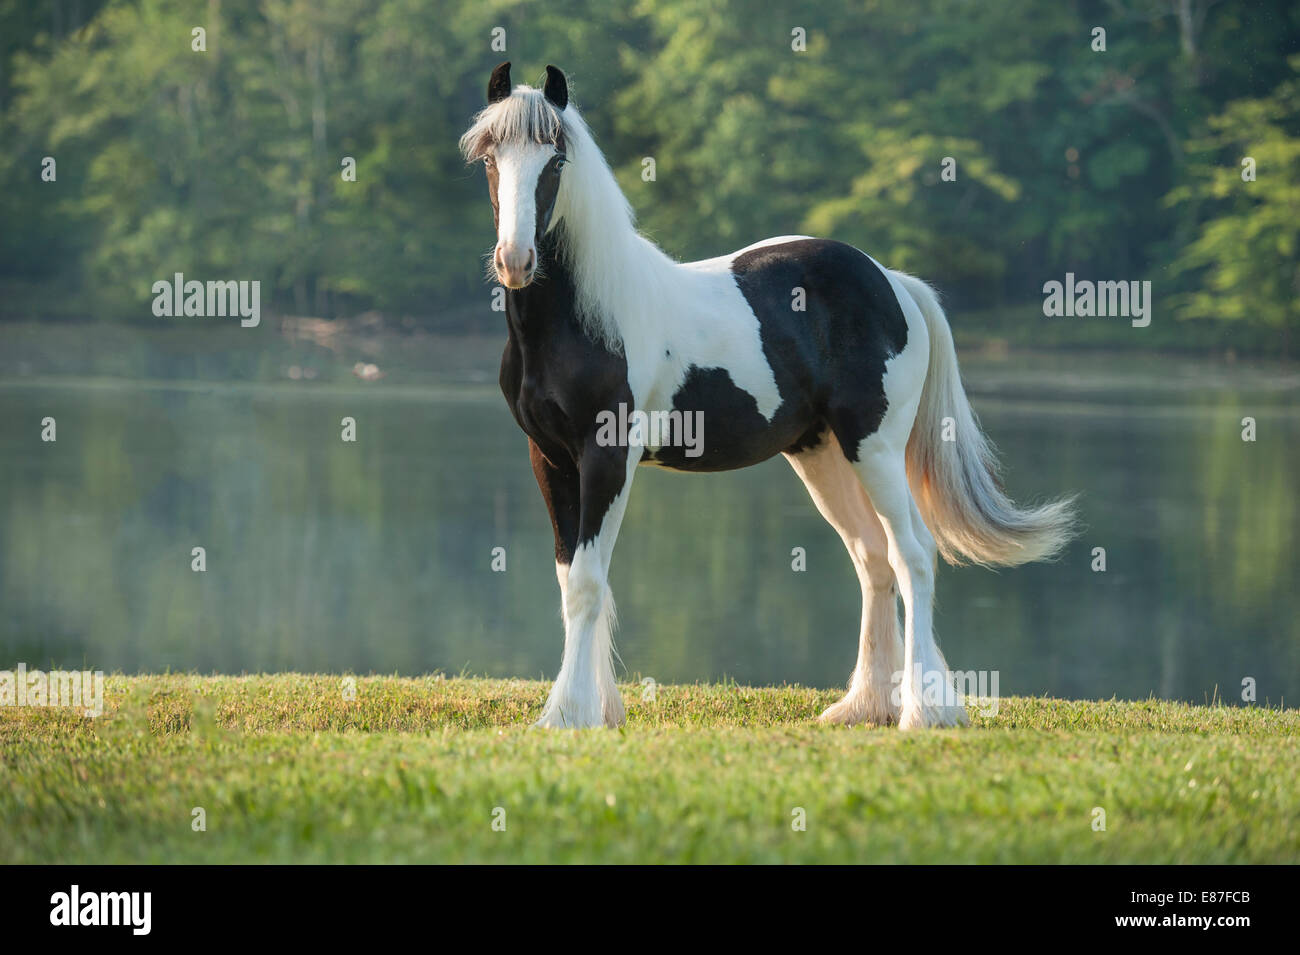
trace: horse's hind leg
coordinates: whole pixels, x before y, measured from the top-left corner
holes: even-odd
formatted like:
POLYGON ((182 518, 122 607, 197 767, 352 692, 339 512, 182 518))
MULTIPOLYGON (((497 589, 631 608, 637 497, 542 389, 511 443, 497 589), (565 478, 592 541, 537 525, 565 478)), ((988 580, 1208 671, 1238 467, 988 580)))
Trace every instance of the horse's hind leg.
POLYGON ((858 476, 833 434, 827 431, 822 443, 812 450, 786 456, 808 490, 820 513, 840 535, 851 557, 860 582, 863 604, 858 659, 845 697, 822 713, 820 720, 834 723, 884 725, 898 722, 899 707, 892 697, 894 675, 902 671, 903 645, 899 628, 895 577, 887 556, 887 538, 858 476))
POLYGON ((905 610, 904 651, 899 728, 966 725, 966 709, 954 689, 950 672, 933 636, 932 619, 936 554, 935 541, 921 519, 908 487, 903 449, 878 434, 863 440, 855 466, 883 528, 888 542, 888 560, 896 575, 905 610))

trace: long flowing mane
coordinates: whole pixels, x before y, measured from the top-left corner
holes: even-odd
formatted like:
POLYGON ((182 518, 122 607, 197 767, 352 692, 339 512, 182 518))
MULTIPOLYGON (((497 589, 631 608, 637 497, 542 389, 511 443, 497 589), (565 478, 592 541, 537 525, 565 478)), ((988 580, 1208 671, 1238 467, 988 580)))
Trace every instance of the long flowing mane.
POLYGON ((568 159, 561 181, 550 229, 557 232, 559 253, 574 276, 580 318, 590 335, 614 351, 623 352, 626 341, 651 334, 655 326, 653 311, 670 303, 675 292, 680 296, 681 268, 655 245, 636 231, 634 213, 575 105, 570 104, 561 112, 538 90, 521 84, 507 97, 481 110, 459 142, 463 153, 471 161, 482 158, 493 145, 530 142, 562 148, 568 159))

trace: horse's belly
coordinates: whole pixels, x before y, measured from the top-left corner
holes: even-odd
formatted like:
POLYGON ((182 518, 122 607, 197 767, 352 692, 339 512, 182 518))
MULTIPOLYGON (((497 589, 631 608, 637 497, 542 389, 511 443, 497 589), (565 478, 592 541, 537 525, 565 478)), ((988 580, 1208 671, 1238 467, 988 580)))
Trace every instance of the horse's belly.
POLYGON ((644 463, 682 471, 717 471, 747 467, 765 460, 800 442, 814 425, 815 411, 804 402, 783 400, 770 419, 762 414, 755 396, 735 385, 725 368, 692 368, 673 397, 671 410, 649 411, 640 422, 644 463))

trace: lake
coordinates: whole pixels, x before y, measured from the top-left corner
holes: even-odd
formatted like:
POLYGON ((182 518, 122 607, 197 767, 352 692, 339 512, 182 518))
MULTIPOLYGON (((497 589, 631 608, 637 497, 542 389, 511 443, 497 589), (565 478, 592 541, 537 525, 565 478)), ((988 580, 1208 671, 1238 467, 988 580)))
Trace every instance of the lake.
MULTIPOLYGON (((528 464, 526 444, 492 382, 500 340, 488 339, 462 362, 436 342, 370 348, 385 376, 370 382, 348 375, 355 354, 298 340, 256 367, 208 365, 175 342, 136 334, 126 361, 115 340, 78 342, 84 361, 33 347, 45 333, 0 329, 12 348, 0 374, 0 666, 216 672, 306 671, 554 677, 563 645, 550 525, 528 464), (356 419, 356 443, 339 438, 344 416, 356 419), (57 441, 40 440, 46 417, 55 419, 57 441), (206 570, 191 570, 195 546, 205 548, 206 570), (440 357, 416 374, 421 348, 440 357), (505 572, 493 571, 493 549, 504 548, 505 572)), ((966 356, 963 364, 973 403, 1004 456, 1008 489, 1021 499, 1078 491, 1086 530, 1057 563, 998 571, 940 567, 936 630, 951 666, 998 673, 1001 694, 1240 701, 1243 679, 1255 680, 1258 701, 1296 700, 1300 690, 1300 592, 1297 373, 1290 368, 1144 356, 1059 355, 966 356), (1242 440, 1243 417, 1255 419, 1256 441, 1242 440)), ((743 471, 699 476, 640 470, 610 573, 620 613, 620 678, 842 686, 854 662, 861 598, 847 555, 784 460, 743 471), (807 570, 791 569, 796 546, 806 551, 807 570)))

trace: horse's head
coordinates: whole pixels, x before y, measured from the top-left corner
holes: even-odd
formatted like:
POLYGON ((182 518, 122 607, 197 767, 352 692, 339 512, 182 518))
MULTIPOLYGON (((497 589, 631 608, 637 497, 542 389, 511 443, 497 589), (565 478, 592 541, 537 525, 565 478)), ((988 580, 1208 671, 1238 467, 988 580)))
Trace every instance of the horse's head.
POLYGON ((495 68, 488 83, 488 106, 479 113, 459 143, 468 161, 482 160, 487 176, 498 237, 492 261, 499 282, 515 290, 530 284, 537 270, 539 242, 550 226, 566 158, 563 114, 568 102, 567 82, 561 70, 547 65, 547 76, 543 91, 522 85, 511 90, 508 61, 495 68))

